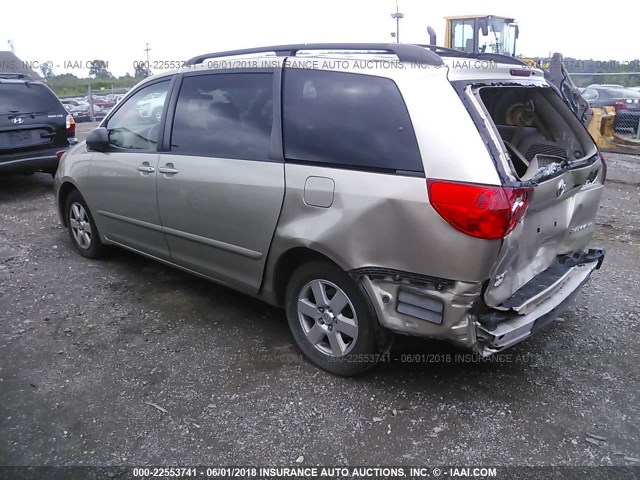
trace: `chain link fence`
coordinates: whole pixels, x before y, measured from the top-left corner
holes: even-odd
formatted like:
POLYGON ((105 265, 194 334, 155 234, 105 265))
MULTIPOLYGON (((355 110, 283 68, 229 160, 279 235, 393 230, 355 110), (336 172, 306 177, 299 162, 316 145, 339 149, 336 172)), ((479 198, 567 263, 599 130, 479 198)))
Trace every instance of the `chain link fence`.
POLYGON ((640 139, 639 133, 640 117, 640 108, 638 111, 624 110, 617 110, 614 122, 614 129, 616 134, 627 136, 631 135, 636 138, 640 139))

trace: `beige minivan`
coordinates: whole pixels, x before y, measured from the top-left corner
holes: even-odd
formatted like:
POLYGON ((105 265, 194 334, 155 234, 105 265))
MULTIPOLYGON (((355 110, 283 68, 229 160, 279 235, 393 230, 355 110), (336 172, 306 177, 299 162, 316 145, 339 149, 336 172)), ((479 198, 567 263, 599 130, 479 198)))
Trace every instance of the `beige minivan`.
POLYGON ((589 248, 607 169, 593 141, 555 87, 546 82, 541 71, 499 54, 481 58, 459 52, 406 44, 311 44, 270 47, 208 54, 191 59, 182 69, 152 76, 137 84, 89 136, 63 156, 55 178, 55 195, 61 218, 79 254, 94 259, 109 246, 122 247, 285 308, 295 343, 313 363, 336 374, 353 375, 373 365, 390 346, 394 334, 445 339, 487 356, 521 341, 540 330, 561 313, 604 258, 604 250, 589 248), (150 102, 162 107, 149 114, 150 102))

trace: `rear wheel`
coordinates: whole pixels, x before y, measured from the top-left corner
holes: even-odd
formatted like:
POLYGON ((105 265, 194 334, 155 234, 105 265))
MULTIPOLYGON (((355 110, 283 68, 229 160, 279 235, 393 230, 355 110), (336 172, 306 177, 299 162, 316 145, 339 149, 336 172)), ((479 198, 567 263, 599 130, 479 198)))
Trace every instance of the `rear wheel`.
POLYGON ((302 266, 291 276, 286 293, 286 309, 289 326, 296 342, 304 354, 316 365, 330 372, 340 375, 349 376, 358 374, 373 366, 376 362, 377 352, 374 329, 374 318, 363 295, 353 280, 339 268, 328 263, 314 262, 302 266))
POLYGON ((105 247, 102 243, 96 226, 93 218, 85 201, 79 192, 76 190, 69 194, 65 206, 65 213, 68 230, 71 238, 77 251, 83 256, 90 258, 100 258, 105 252, 105 247))

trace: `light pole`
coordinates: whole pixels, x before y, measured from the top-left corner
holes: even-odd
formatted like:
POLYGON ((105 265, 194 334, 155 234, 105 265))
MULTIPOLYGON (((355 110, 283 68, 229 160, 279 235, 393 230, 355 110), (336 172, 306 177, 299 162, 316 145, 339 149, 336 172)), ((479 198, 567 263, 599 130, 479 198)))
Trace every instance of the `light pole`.
POLYGON ((146 58, 147 56, 146 63, 146 67, 145 76, 149 76, 150 69, 149 56, 149 51, 151 50, 149 46, 150 45, 147 41, 147 43, 145 43, 145 47, 144 51, 146 52, 146 58))
POLYGON ((398 2, 396 0, 396 12, 391 14, 391 17, 396 20, 396 30, 395 35, 396 43, 400 43, 400 38, 399 27, 400 19, 404 18, 403 14, 399 12, 398 2))

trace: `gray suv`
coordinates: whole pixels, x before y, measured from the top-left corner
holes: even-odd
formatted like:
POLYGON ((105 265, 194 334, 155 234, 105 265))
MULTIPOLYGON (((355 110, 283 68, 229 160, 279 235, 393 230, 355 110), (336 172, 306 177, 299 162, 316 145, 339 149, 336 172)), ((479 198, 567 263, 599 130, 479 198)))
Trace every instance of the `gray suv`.
POLYGON ((479 60, 453 52, 406 44, 317 44, 277 46, 195 56, 180 70, 153 76, 138 84, 88 137, 64 155, 55 178, 55 195, 61 219, 80 255, 95 259, 110 245, 122 247, 285 308, 295 343, 313 363, 336 374, 353 375, 373 365, 390 347, 394 334, 445 339, 487 356, 519 342, 540 330, 561 313, 604 258, 603 250, 589 248, 607 169, 589 134, 541 72, 509 57, 479 60), (140 104, 151 98, 163 99, 159 115, 142 115, 140 104))

